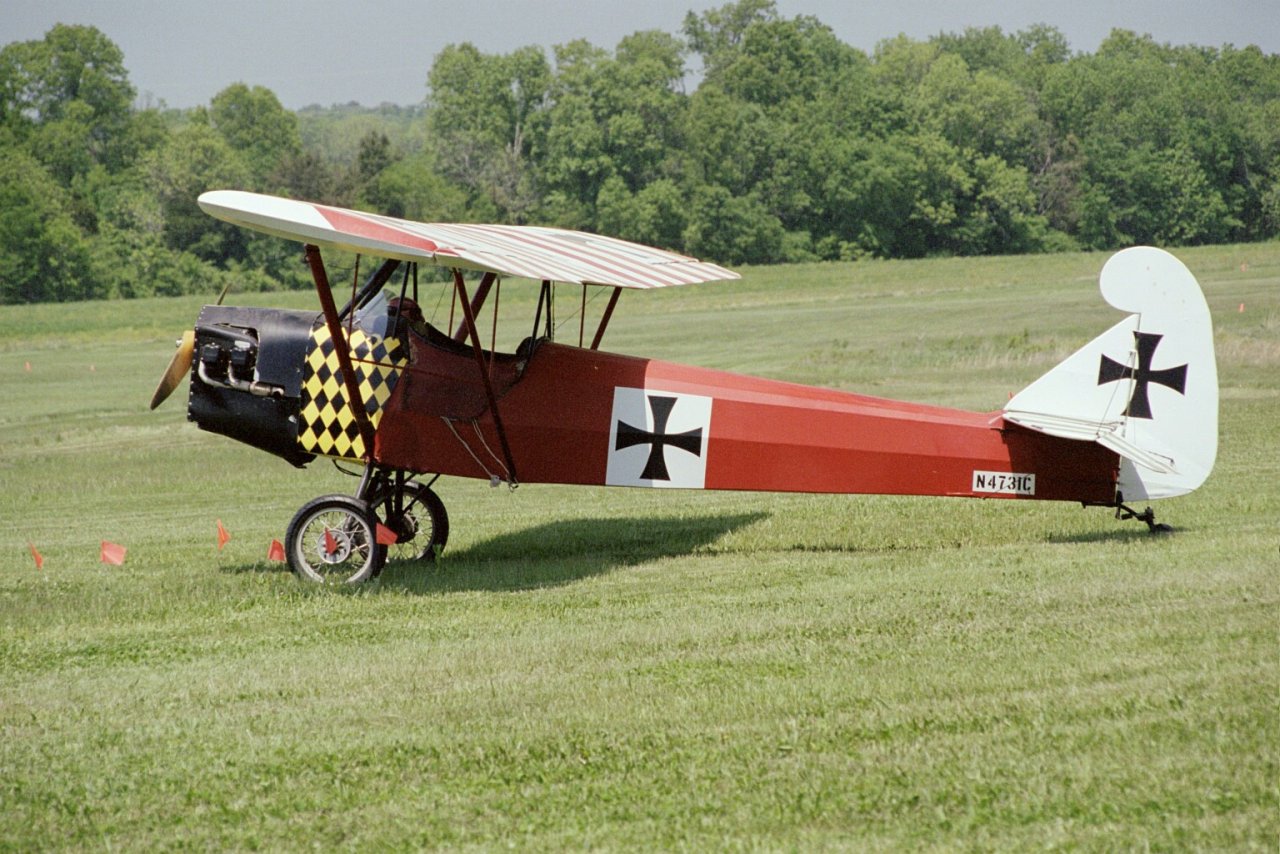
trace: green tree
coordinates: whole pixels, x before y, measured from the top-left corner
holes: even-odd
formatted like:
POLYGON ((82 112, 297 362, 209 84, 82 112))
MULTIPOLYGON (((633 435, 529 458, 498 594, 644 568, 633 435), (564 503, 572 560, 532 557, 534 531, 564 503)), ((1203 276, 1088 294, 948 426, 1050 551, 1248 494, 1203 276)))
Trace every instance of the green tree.
POLYGON ((786 235, 782 225, 755 196, 734 196, 722 187, 712 185, 698 188, 691 201, 689 219, 682 238, 686 249, 695 255, 726 263, 774 263, 782 256, 786 235))
POLYGON ((828 133, 815 140, 810 152, 815 216, 810 224, 819 255, 823 258, 848 260, 865 256, 886 257, 922 254, 923 245, 913 245, 907 228, 916 202, 915 175, 917 171, 917 160, 902 139, 879 140, 837 133, 828 133))
POLYGON ((261 86, 250 87, 242 83, 236 83, 225 88, 212 99, 208 113, 210 125, 240 157, 251 173, 257 187, 263 187, 268 176, 278 169, 285 160, 298 154, 301 147, 296 116, 283 108, 273 91, 261 86))
POLYGON ((377 107, 364 107, 355 103, 325 107, 311 105, 296 112, 299 134, 303 150, 313 152, 336 169, 350 167, 357 158, 361 141, 370 133, 382 133, 388 137, 393 148, 408 155, 419 151, 425 144, 426 124, 423 107, 383 104, 377 107))
POLYGON ((704 84, 690 97, 684 131, 687 142, 687 154, 692 180, 697 183, 722 186, 735 195, 747 194, 767 168, 769 153, 769 131, 764 111, 761 107, 730 96, 714 84, 704 84))
MULTIPOLYGON (((100 202, 100 229, 91 240, 92 268, 105 291, 113 296, 131 298, 157 295, 172 296, 193 293, 216 293, 229 277, 225 271, 186 252, 174 250, 164 244, 163 214, 155 197, 140 185, 120 182, 104 190, 100 202)), ((245 286, 245 277, 240 276, 236 283, 242 290, 245 286)))
POLYGON ((686 14, 682 29, 692 51, 701 56, 707 79, 714 80, 723 66, 731 61, 752 24, 777 20, 776 2, 772 0, 739 0, 697 15, 691 11, 686 14))
POLYGON ((1026 170, 1020 166, 1014 166, 993 155, 978 155, 971 160, 970 173, 974 179, 974 193, 964 206, 964 212, 953 239, 955 252, 968 255, 1042 252, 1046 245, 1048 222, 1036 209, 1036 199, 1026 170))
POLYGON ((364 187, 361 202, 364 207, 388 215, 424 222, 453 222, 466 220, 468 213, 467 194, 436 171, 431 152, 421 151, 407 157, 397 159, 378 172, 364 187))
POLYGON ((14 42, 0 50, 0 65, 4 70, 5 85, 0 100, 0 114, 7 118, 15 115, 32 122, 55 120, 61 117, 68 104, 78 101, 84 103, 106 124, 117 121, 129 111, 135 92, 128 79, 120 49, 95 27, 56 24, 41 41, 14 42))
POLYGON ((597 94, 597 114, 605 126, 605 143, 615 171, 634 189, 639 189, 656 180, 674 175, 681 169, 679 153, 685 144, 682 136, 683 114, 687 99, 680 90, 685 72, 684 49, 680 42, 670 35, 656 31, 643 31, 625 37, 616 48, 614 61, 604 65, 602 85, 597 94))
POLYGON ((1076 139, 1077 209, 1064 219, 1077 221, 1082 240, 1090 246, 1110 247, 1133 241, 1194 242, 1262 236, 1261 194, 1274 175, 1280 68, 1274 56, 1269 63, 1258 52, 1167 46, 1122 30, 1115 30, 1093 55, 1081 55, 1048 70, 1041 95, 1045 112, 1059 139, 1076 139))
POLYGON ((708 73, 708 79, 732 95, 746 101, 766 106, 783 104, 792 99, 813 99, 826 89, 847 65, 856 62, 861 54, 839 41, 829 27, 810 17, 798 17, 790 20, 771 18, 753 20, 745 29, 736 49, 722 48, 716 56, 714 74, 708 73))
POLYGON ((536 113, 543 107, 551 78, 551 70, 541 49, 526 47, 507 55, 485 55, 469 43, 446 47, 437 57, 428 76, 429 96, 428 128, 440 172, 467 190, 472 208, 478 218, 523 221, 536 206, 538 198, 529 164, 528 128, 536 113))
POLYGON ((339 197, 337 182, 333 169, 317 152, 305 149, 284 157, 274 171, 268 176, 267 184, 286 196, 302 200, 333 204, 337 204, 347 201, 339 197))
POLYGON ((1043 159, 1039 152, 1047 131, 1039 117, 1031 96, 1014 82, 985 69, 972 72, 960 55, 943 53, 931 64, 921 80, 912 100, 916 126, 939 134, 956 147, 999 157, 1007 163, 1029 165, 1043 159))
MULTIPOLYGON (((1006 79, 1017 79, 1028 62, 1028 50, 1019 37, 1005 34, 999 26, 982 27, 968 27, 961 33, 942 33, 931 39, 932 43, 937 45, 941 54, 960 58, 966 67, 974 72, 987 71, 1006 79)), ((1029 37, 1038 44, 1039 40, 1034 36, 1029 37)))
POLYGON ((631 193, 622 177, 614 176, 604 182, 596 202, 597 216, 596 224, 600 232, 645 244, 676 250, 682 250, 685 230, 688 225, 687 205, 688 200, 684 191, 671 179, 660 179, 649 184, 636 193, 631 193))
POLYGON ((552 200, 557 221, 566 226, 597 227, 595 206, 606 184, 619 178, 630 192, 638 191, 651 182, 680 173, 681 121, 685 99, 676 89, 683 75, 683 56, 680 44, 665 34, 642 31, 621 41, 614 56, 581 40, 556 49, 556 75, 545 107, 534 126, 532 147, 538 161, 538 183, 552 200))
POLYGON ((930 68, 942 51, 938 44, 929 42, 919 42, 911 39, 903 33, 894 38, 878 42, 872 57, 875 83, 885 89, 887 97, 903 102, 919 87, 930 68))
POLYGON ((1084 184, 1085 206, 1080 227, 1086 245, 1102 248, 1133 244, 1182 245, 1223 241, 1235 225, 1219 190, 1212 185, 1191 152, 1186 147, 1160 148, 1148 144, 1101 152, 1084 184))
POLYGON ((35 159, 19 150, 0 150, 0 304, 88 299, 104 296, 91 274, 90 254, 79 229, 66 212, 67 205, 66 192, 35 159))
POLYGON ((114 172, 124 168, 137 153, 139 136, 131 132, 133 88, 129 82, 120 49, 96 28, 57 24, 40 41, 14 42, 0 49, 0 125, 8 127, 14 139, 25 144, 29 152, 47 166, 64 187, 99 164, 114 172))
POLYGON ((394 149, 387 134, 376 130, 370 130, 361 138, 356 157, 350 168, 337 178, 337 194, 344 205, 371 205, 381 212, 396 215, 396 211, 402 210, 403 205, 399 200, 385 197, 385 187, 380 192, 375 185, 380 174, 400 159, 401 154, 394 149))
POLYGON ((209 217, 198 208, 197 199, 202 192, 214 189, 252 189, 252 176, 250 170, 222 136, 204 122, 196 121, 173 133, 163 147, 151 153, 144 161, 147 187, 157 200, 163 215, 165 244, 172 249, 188 251, 203 259, 221 263, 234 259, 243 259, 247 250, 245 231, 209 217))
POLYGON ((85 175, 99 161, 95 154, 93 118, 91 107, 83 101, 73 101, 65 106, 58 118, 42 122, 31 129, 28 147, 63 187, 70 187, 74 180, 85 175))
POLYGON ((607 51, 590 45, 583 39, 555 48, 556 73, 548 91, 547 108, 538 116, 534 129, 533 151, 540 167, 539 174, 545 192, 554 198, 555 222, 563 227, 590 228, 593 218, 592 207, 602 186, 614 173, 614 165, 608 151, 607 129, 597 103, 597 93, 604 77, 604 67, 611 61, 607 51))
POLYGON ((355 165, 356 174, 361 182, 370 181, 400 157, 393 149, 389 138, 385 133, 371 131, 361 139, 355 165))

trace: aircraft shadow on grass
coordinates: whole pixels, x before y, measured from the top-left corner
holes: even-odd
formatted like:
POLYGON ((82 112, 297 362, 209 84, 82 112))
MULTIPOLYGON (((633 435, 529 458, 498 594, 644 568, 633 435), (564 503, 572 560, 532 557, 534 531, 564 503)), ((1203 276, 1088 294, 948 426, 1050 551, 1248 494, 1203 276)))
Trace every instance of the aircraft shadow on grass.
MULTIPOLYGON (((457 549, 447 549, 440 562, 389 561, 379 578, 382 586, 426 594, 463 591, 512 591, 564 585, 625 567, 692 554, 725 536, 768 517, 762 512, 686 517, 592 518, 555 521, 503 534, 457 549)), ((230 572, 288 571, 283 564, 258 564, 227 567, 230 572)))
POLYGON ((1098 530, 1067 535, 1048 535, 1046 542, 1054 544, 1121 543, 1150 543, 1160 542, 1163 538, 1174 536, 1188 529, 1181 527, 1171 527, 1167 530, 1157 531, 1134 528, 1098 530))
POLYGON ((620 568, 691 554, 725 536, 765 517, 764 512, 687 517, 600 518, 555 521, 504 534, 449 552, 437 566, 408 561, 392 562, 383 570, 383 584, 426 592, 474 590, 506 591, 563 585, 620 568))

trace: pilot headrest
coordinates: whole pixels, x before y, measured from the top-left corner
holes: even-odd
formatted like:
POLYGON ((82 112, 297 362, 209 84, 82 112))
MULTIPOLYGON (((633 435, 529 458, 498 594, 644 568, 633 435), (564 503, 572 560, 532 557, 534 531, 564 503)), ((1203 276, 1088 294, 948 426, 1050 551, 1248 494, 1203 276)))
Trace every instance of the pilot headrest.
POLYGON ((421 321, 424 319, 421 309, 415 301, 407 297, 394 297, 389 302, 389 312, 410 320, 421 321))

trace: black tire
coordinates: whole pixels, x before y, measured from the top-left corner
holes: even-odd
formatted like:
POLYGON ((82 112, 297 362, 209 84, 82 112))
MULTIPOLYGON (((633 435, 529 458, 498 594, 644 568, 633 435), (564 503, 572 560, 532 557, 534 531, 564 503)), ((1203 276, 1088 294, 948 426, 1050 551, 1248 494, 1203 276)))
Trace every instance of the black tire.
POLYGON ((289 566, 299 577, 313 582, 329 584, 339 583, 354 584, 362 582, 375 575, 380 568, 383 554, 376 541, 376 519, 366 503, 347 495, 328 495, 311 500, 296 513, 286 532, 286 555, 289 566))
POLYGON ((391 484, 373 495, 369 503, 378 522, 390 529, 397 536, 397 542, 389 546, 379 545, 381 559, 376 574, 388 560, 434 562, 447 544, 449 533, 448 514, 442 501, 436 493, 425 485, 414 481, 406 481, 398 490, 391 484))

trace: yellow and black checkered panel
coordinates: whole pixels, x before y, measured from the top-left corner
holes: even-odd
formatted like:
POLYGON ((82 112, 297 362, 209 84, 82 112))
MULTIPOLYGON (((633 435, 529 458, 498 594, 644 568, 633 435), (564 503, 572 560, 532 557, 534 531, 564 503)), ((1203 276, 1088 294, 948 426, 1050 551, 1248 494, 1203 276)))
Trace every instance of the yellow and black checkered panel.
MULTIPOLYGON (((306 360, 300 401, 301 407, 298 443, 304 451, 322 456, 356 459, 363 459, 366 451, 353 410, 348 402, 335 346, 326 326, 322 322, 312 332, 306 360)), ((358 328, 349 333, 352 360, 360 393, 371 422, 375 429, 380 421, 382 409, 395 387, 402 367, 408 362, 408 349, 396 338, 383 339, 371 338, 358 328)))

